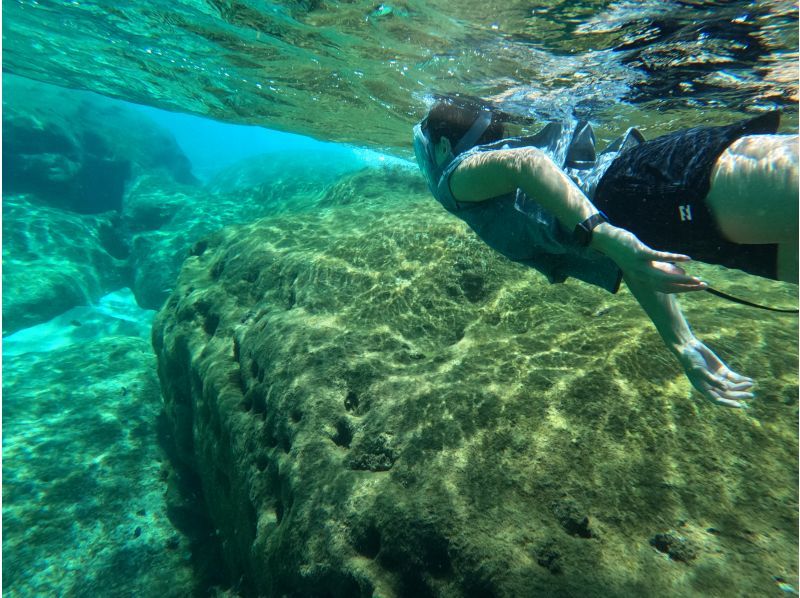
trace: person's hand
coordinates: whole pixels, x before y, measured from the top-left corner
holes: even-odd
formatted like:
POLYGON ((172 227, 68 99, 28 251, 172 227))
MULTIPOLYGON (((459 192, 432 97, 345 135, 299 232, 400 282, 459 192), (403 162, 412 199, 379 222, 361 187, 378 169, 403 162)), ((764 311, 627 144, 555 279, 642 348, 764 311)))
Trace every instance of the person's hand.
POLYGON ((627 279, 631 279, 652 290, 664 293, 678 293, 705 290, 709 285, 699 279, 689 275, 681 268, 670 262, 686 262, 691 260, 690 256, 653 250, 628 231, 603 223, 593 230, 591 247, 606 255, 616 262, 627 279))
POLYGON ((719 405, 736 408, 744 408, 748 407, 747 403, 741 402, 745 399, 752 399, 755 395, 751 392, 754 383, 752 379, 739 375, 731 370, 705 345, 695 338, 685 344, 677 350, 677 356, 688 378, 694 387, 706 398, 719 405))

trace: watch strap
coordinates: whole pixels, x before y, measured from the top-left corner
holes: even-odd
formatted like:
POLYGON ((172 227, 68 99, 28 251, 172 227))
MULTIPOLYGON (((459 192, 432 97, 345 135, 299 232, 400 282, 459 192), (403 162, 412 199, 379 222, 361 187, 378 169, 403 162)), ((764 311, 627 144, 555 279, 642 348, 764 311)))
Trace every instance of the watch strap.
POLYGON ((591 243, 592 232, 599 224, 608 222, 607 216, 599 211, 583 221, 577 224, 573 233, 576 241, 579 245, 585 247, 591 243))

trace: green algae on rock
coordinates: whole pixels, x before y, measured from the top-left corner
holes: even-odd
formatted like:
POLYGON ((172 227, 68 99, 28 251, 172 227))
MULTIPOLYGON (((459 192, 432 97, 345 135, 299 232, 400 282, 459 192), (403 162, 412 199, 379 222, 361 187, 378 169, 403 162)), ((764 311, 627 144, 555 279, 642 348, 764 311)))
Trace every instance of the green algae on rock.
MULTIPOLYGON (((310 175, 316 166, 304 164, 302 154, 298 152, 276 160, 266 156, 250 159, 228 169, 206 187, 181 186, 160 177, 140 176, 125 195, 118 235, 130 248, 130 265, 133 280, 131 284, 140 306, 149 309, 160 309, 174 286, 180 267, 194 243, 226 225, 246 223, 266 215, 288 212, 299 213, 345 202, 373 197, 372 170, 367 168, 341 175, 354 167, 356 162, 347 164, 342 170, 310 175), (268 181, 255 179, 252 172, 255 166, 261 166, 268 181)), ((384 177, 421 190, 423 185, 418 177, 410 175, 408 168, 392 167, 382 170, 384 177)))
MULTIPOLYGON (((427 197, 420 185, 393 180, 367 201, 350 203, 346 184, 328 208, 276 216, 224 230, 195 245, 168 300, 154 322, 153 337, 163 395, 180 462, 199 477, 210 515, 224 540, 224 556, 231 575, 246 595, 417 596, 512 596, 553 595, 610 596, 719 595, 721 580, 746 596, 775 591, 772 576, 797 582, 797 403, 797 335, 784 319, 698 296, 684 299, 691 322, 736 369, 759 378, 759 397, 748 411, 731 411, 700 401, 629 293, 614 295, 576 282, 550 286, 540 275, 499 257, 427 197), (671 559, 650 542, 670 530, 685 540, 684 560, 671 559)), ((762 300, 780 302, 790 293, 785 286, 763 283, 762 300)), ((707 274, 738 284, 755 280, 713 268, 707 274)))

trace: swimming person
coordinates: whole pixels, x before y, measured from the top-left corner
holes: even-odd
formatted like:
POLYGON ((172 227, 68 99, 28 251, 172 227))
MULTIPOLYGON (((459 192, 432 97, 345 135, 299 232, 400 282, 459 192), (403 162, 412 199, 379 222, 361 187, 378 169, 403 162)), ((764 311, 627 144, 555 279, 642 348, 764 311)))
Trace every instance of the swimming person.
POLYGON ((743 400, 752 398, 753 380, 733 372, 691 332, 673 293, 707 290, 708 284, 687 274, 674 263, 693 259, 739 269, 764 277, 797 282, 798 154, 797 135, 777 135, 779 116, 775 111, 734 125, 687 129, 648 141, 633 127, 597 156, 593 131, 587 122, 550 123, 533 136, 504 138, 506 115, 479 102, 448 97, 438 99, 421 122, 413 128, 416 158, 434 196, 448 211, 465 221, 484 242, 511 260, 536 268, 553 284, 573 277, 616 293, 623 279, 656 327, 665 344, 677 358, 691 383, 704 397, 724 406, 745 407, 743 400), (667 247, 684 253, 657 252, 650 246, 667 247))

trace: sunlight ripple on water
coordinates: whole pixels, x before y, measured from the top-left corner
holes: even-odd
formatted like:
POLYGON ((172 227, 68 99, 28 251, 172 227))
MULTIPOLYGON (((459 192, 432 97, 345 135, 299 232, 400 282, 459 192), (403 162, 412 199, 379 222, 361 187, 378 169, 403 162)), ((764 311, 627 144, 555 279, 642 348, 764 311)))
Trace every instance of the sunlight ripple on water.
POLYGON ((633 121, 645 110, 680 112, 682 122, 726 121, 743 113, 782 108, 792 124, 797 121, 797 8, 793 2, 679 1, 485 2, 480 0, 388 3, 380 4, 361 0, 345 3, 305 2, 266 3, 246 0, 234 3, 155 2, 114 5, 97 2, 59 3, 31 0, 5 6, 4 70, 68 87, 83 88, 136 102, 242 123, 255 124, 407 154, 409 127, 424 111, 424 99, 433 93, 460 92, 492 98, 509 110, 541 119, 571 113, 600 120, 620 117, 633 121))

